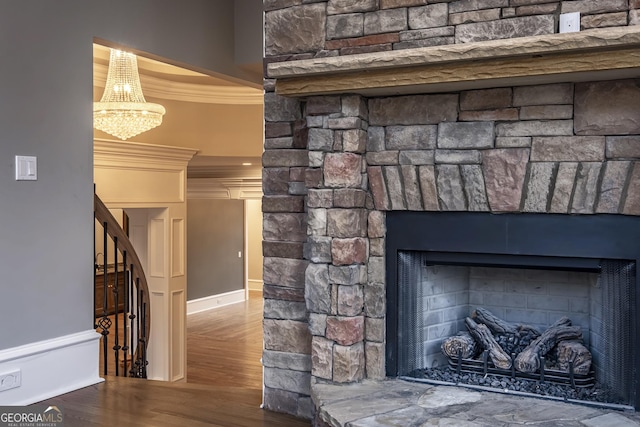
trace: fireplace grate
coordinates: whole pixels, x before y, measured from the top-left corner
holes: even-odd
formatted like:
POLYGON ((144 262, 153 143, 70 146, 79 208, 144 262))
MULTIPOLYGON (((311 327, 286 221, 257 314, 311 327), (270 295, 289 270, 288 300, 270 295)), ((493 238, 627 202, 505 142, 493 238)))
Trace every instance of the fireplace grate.
POLYGON ((574 388, 581 387, 592 387, 595 383, 595 373, 592 371, 586 375, 576 374, 571 371, 566 372, 558 370, 544 368, 544 359, 540 363, 541 369, 536 373, 528 373, 520 372, 514 369, 508 370, 500 369, 492 366, 488 360, 488 352, 484 351, 481 360, 460 358, 456 359, 448 359, 450 369, 454 370, 459 375, 462 373, 478 373, 518 379, 536 380, 543 383, 545 382, 568 385, 574 388))

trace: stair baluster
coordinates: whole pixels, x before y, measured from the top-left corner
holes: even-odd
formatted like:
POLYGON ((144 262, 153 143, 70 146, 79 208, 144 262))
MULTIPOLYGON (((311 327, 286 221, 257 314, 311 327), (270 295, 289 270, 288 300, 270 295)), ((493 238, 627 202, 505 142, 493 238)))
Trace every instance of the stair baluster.
POLYGON ((129 376, 143 378, 147 378, 147 339, 150 329, 150 309, 148 299, 148 286, 142 265, 127 235, 101 200, 95 194, 94 203, 95 220, 103 227, 103 265, 98 264, 96 254, 95 259, 94 285, 102 284, 102 295, 95 289, 96 296, 94 302, 102 301, 102 308, 94 307, 96 315, 95 327, 102 336, 102 375, 129 376), (110 353, 114 355, 113 366, 107 357, 110 353), (113 335, 113 345, 109 347, 109 335, 113 335), (109 279, 110 273, 113 277, 113 284, 109 279), (111 248, 112 254, 108 252, 111 248))

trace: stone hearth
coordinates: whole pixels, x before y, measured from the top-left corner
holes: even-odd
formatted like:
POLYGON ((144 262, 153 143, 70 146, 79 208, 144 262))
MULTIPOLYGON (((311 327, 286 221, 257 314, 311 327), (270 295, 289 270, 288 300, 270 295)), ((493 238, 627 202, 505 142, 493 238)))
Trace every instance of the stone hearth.
POLYGON ((318 427, 396 427, 419 426, 482 427, 514 426, 577 427, 640 427, 640 414, 623 412, 579 405, 558 401, 543 400, 511 394, 500 394, 469 388, 439 385, 418 384, 400 380, 380 381, 367 381, 357 384, 339 386, 326 384, 316 384, 313 388, 313 397, 318 409, 318 427))
MULTIPOLYGON (((402 0, 322 1, 264 0, 267 77, 265 81, 265 151, 263 157, 265 344, 265 407, 308 417, 329 407, 317 391, 345 384, 345 392, 354 392, 362 381, 378 380, 380 388, 388 386, 385 357, 387 312, 387 212, 396 211, 577 216, 640 216, 640 37, 637 0, 570 1, 508 0, 448 1, 402 0), (555 34, 559 13, 581 12, 583 33, 555 34)), ((583 422, 603 413, 586 413, 570 422, 583 422)), ((479 422, 497 425, 502 412, 479 422)))

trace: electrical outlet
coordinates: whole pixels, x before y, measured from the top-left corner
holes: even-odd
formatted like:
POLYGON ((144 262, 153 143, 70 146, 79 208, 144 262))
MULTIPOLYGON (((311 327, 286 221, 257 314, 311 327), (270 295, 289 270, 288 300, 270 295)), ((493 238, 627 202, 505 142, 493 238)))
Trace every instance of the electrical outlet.
POLYGON ((576 32, 580 32, 580 12, 574 12, 572 13, 566 13, 560 15, 560 21, 559 32, 561 33, 576 32))
POLYGON ((21 370, 17 370, 9 373, 0 374, 0 391, 3 391, 19 387, 21 386, 21 370))

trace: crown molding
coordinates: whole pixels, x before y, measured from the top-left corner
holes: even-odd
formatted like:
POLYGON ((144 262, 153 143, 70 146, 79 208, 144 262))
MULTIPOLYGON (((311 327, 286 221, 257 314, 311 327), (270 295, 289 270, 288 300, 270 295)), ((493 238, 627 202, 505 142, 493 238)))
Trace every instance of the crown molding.
POLYGON ((111 167, 115 166, 119 167, 123 167, 127 165, 146 165, 146 169, 159 167, 162 169, 186 169, 188 163, 198 150, 189 148, 166 146, 124 141, 104 139, 94 139, 94 166, 111 167))
POLYGON ((260 176, 261 174, 262 167, 260 163, 250 166, 228 165, 193 165, 191 161, 188 167, 187 173, 189 179, 199 179, 214 178, 218 179, 231 178, 244 178, 248 176, 260 176))
MULTIPOLYGON (((241 105, 261 105, 263 102, 263 91, 259 89, 243 86, 233 86, 207 85, 177 82, 141 74, 139 75, 145 96, 157 98, 189 102, 216 104, 241 105)), ((108 66, 101 64, 94 63, 93 76, 95 86, 104 87, 106 83, 106 78, 108 66)))
POLYGON ((249 178, 209 178, 187 179, 187 199, 262 199, 262 180, 259 176, 249 178))

